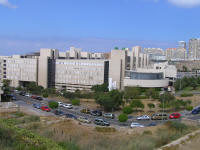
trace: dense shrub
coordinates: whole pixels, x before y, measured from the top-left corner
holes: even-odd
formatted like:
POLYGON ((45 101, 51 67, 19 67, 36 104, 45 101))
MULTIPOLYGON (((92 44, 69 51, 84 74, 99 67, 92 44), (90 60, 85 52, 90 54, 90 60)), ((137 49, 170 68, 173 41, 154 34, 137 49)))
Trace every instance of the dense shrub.
POLYGON ((192 97, 194 95, 191 93, 183 93, 182 92, 181 97, 192 97))
POLYGON ((193 106, 186 106, 186 110, 188 111, 192 111, 193 110, 193 106))
POLYGON ((47 93, 43 93, 43 97, 46 98, 48 97, 48 94, 47 93))
POLYGON ((76 106, 80 105, 80 100, 78 99, 73 99, 71 100, 72 104, 72 105, 76 105, 76 106))
POLYGON ((127 106, 123 108, 123 113, 127 114, 131 114, 133 112, 132 107, 128 106, 127 106))
POLYGON ((58 103, 55 101, 50 101, 49 103, 49 107, 53 109, 59 108, 58 107, 58 103))
POLYGON ((127 114, 120 114, 118 117, 119 122, 125 122, 129 119, 128 118, 127 114))

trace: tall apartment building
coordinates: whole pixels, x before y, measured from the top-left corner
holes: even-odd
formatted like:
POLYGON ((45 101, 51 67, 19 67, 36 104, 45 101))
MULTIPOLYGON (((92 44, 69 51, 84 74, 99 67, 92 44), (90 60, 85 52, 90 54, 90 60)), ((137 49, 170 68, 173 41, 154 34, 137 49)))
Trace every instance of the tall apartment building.
POLYGON ((156 61, 162 61, 166 60, 166 57, 163 49, 159 48, 144 48, 143 51, 144 53, 149 55, 149 60, 156 61))
POLYGON ((182 49, 186 49, 186 42, 184 41, 179 41, 178 44, 178 48, 182 49))
POLYGON ((187 50, 184 48, 168 48, 169 49, 166 49, 165 53, 167 61, 168 60, 183 60, 187 59, 187 50))
POLYGON ((188 54, 189 56, 188 55, 189 59, 193 59, 196 60, 200 59, 200 38, 198 39, 190 39, 189 42, 189 49, 188 54))

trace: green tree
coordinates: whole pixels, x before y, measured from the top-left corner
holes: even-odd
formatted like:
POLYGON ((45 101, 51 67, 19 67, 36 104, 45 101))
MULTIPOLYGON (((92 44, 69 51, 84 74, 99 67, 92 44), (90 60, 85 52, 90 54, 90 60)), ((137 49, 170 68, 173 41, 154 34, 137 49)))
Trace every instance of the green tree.
POLYGON ((127 106, 123 108, 123 113, 126 114, 131 114, 133 112, 132 107, 128 106, 127 106))
POLYGON ((147 96, 154 99, 159 99, 159 91, 158 91, 154 88, 150 88, 146 90, 146 96, 147 96))
POLYGON ((124 98, 125 98, 127 102, 131 99, 133 99, 139 97, 139 96, 141 93, 141 91, 139 87, 126 87, 124 91, 124 98))
POLYGON ((167 103, 169 103, 175 100, 175 96, 168 92, 166 92, 160 96, 160 102, 163 102, 163 100, 167 103))
POLYGON ((101 92, 108 92, 108 85, 109 84, 105 83, 101 85, 96 85, 92 87, 92 91, 96 92, 94 93, 101 92))
POLYGON ((58 103, 55 101, 50 101, 49 103, 49 107, 53 109, 59 108, 58 107, 58 103))
POLYGON ((150 110, 156 107, 155 106, 153 103, 152 103, 148 103, 148 106, 150 110))
POLYGON ((121 106, 123 103, 123 98, 122 100, 123 94, 117 90, 113 90, 107 93, 100 93, 96 96, 95 100, 97 104, 101 105, 105 110, 110 111, 114 109, 118 109, 120 105, 121 106))
POLYGON ((187 67, 183 65, 182 68, 183 72, 188 72, 188 68, 187 67))
POLYGON ((35 82, 32 82, 28 84, 26 88, 27 88, 27 90, 34 94, 42 94, 42 93, 44 89, 42 86, 38 86, 35 82))
POLYGON ((197 86, 198 86, 197 81, 195 78, 191 78, 190 86, 194 88, 192 89, 195 90, 197 86))
POLYGON ((48 94, 47 93, 43 93, 43 97, 46 98, 48 97, 48 94))
POLYGON ((140 101, 142 100, 132 100, 131 105, 131 107, 136 109, 137 110, 139 108, 144 109, 144 104, 140 101))
POLYGON ((79 106, 80 104, 80 99, 72 99, 71 101, 73 106, 74 105, 79 106))
POLYGON ((115 46, 117 47, 114 47, 115 50, 119 50, 119 47, 115 46))
POLYGON ((120 114, 118 117, 119 122, 125 122, 129 119, 128 118, 127 114, 120 114))

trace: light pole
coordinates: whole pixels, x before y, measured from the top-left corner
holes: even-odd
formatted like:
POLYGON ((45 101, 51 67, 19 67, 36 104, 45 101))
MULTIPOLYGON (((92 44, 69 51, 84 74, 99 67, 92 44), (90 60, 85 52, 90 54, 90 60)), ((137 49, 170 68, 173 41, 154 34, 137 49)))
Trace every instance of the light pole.
POLYGON ((165 95, 165 90, 163 94, 164 95, 162 99, 163 106, 163 110, 162 119, 164 122, 164 107, 165 95))

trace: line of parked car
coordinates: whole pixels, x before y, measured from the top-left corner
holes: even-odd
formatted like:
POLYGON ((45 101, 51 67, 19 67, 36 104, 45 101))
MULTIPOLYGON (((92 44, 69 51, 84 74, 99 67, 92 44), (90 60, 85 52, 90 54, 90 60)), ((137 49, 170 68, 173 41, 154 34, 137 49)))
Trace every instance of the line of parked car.
POLYGON ((171 119, 177 119, 181 117, 181 114, 179 113, 173 113, 168 116, 168 114, 164 113, 156 113, 158 114, 153 114, 151 117, 147 115, 143 115, 136 118, 136 120, 167 120, 168 118, 171 119))

